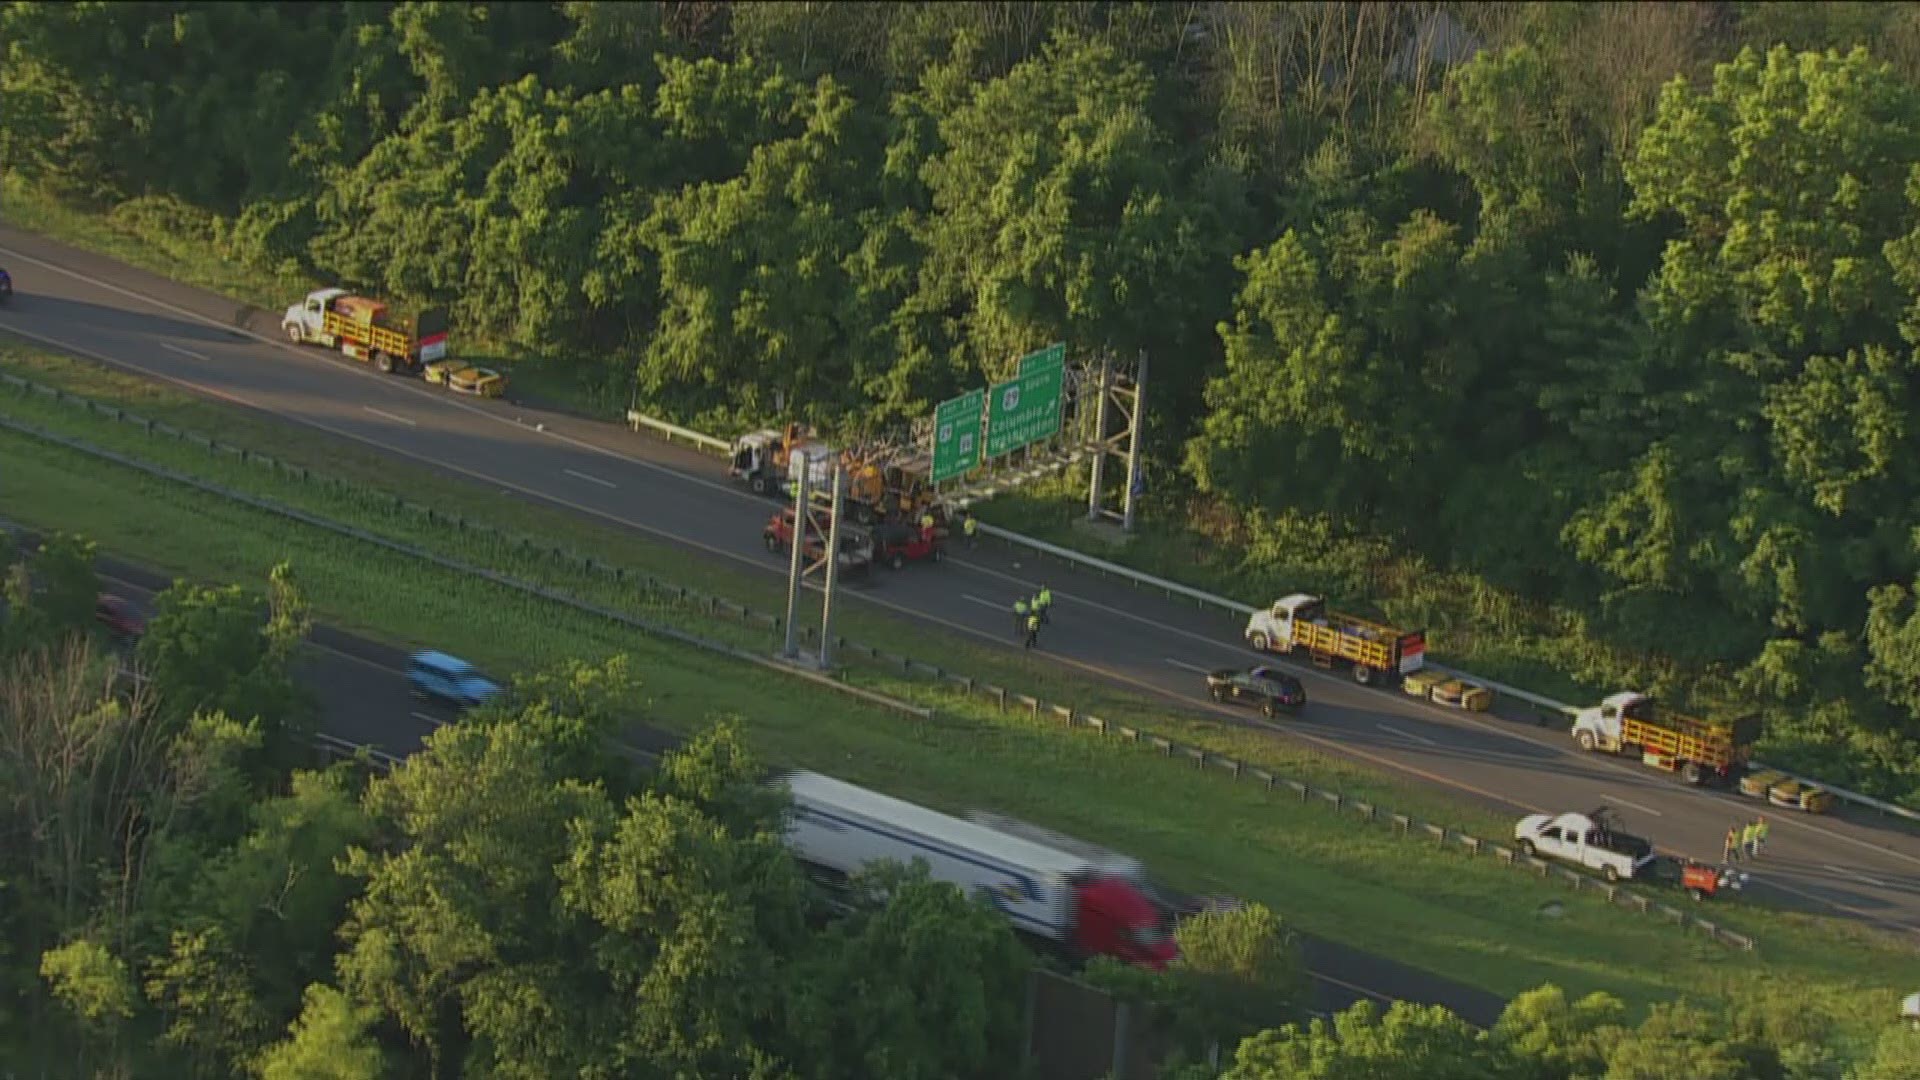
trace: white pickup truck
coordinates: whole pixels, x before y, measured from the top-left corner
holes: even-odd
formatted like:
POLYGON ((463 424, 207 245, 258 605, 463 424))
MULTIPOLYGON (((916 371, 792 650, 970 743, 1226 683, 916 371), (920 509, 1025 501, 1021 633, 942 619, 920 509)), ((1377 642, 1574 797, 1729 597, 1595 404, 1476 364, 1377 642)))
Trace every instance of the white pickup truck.
POLYGON ((1631 879, 1643 873, 1656 859, 1650 842, 1643 838, 1622 832, 1616 828, 1608 811, 1602 807, 1589 814, 1565 813, 1559 815, 1533 814, 1522 818, 1515 828, 1515 841, 1525 854, 1561 859, 1598 871, 1608 881, 1631 879))

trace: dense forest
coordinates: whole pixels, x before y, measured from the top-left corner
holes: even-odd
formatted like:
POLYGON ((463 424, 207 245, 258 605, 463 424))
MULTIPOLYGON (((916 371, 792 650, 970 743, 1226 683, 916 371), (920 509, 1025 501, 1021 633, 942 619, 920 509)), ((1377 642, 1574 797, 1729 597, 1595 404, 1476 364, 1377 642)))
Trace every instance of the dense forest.
POLYGON ((1229 516, 1237 539, 1368 536, 1519 597, 1596 644, 1557 658, 1568 674, 1768 707, 1771 756, 1878 793, 1920 798, 1920 14, 1895 4, 1113 3, 690 3, 10 4, 0 14, 0 159, 19 180, 126 221, 204 239, 237 263, 340 281, 415 303, 448 302, 463 334, 565 364, 622 399, 721 430, 773 418, 777 402, 841 432, 895 425, 1049 340, 1152 356, 1155 500, 1229 516))
MULTIPOLYGON (((438 729, 402 767, 383 773, 355 760, 315 769, 306 753, 314 711, 293 664, 309 622, 294 573, 279 567, 263 592, 179 584, 161 594, 138 642, 114 641, 95 621, 91 544, 59 535, 28 553, 0 550, 0 883, 0 1059, 14 1075, 362 1080, 391 1077, 1005 1078, 1022 1076, 1023 982, 1035 962, 994 908, 910 867, 880 866, 831 911, 782 843, 784 801, 725 721, 650 768, 617 752, 618 703, 637 699, 638 680, 622 658, 517 679, 514 699, 438 729)), ((1305 982, 1293 936, 1272 912, 1254 905, 1182 924, 1183 963, 1158 974, 1097 962, 1084 976, 1153 1009, 1174 1057, 1166 1075, 1177 1080, 1666 1080, 1897 1080, 1920 1071, 1920 1033, 1895 1026, 1869 1042, 1835 1041, 1833 1019, 1797 999, 1760 997, 1727 1012, 1676 1002, 1635 1021, 1604 993, 1576 1000, 1549 986, 1521 996, 1484 1032, 1435 1007, 1360 1005, 1332 1019, 1300 1023, 1305 982)))

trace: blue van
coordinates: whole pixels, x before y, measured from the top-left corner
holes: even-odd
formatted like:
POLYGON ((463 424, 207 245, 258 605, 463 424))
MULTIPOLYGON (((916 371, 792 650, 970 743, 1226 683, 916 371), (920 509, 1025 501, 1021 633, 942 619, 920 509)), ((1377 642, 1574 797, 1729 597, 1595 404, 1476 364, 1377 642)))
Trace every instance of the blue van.
POLYGON ((484 676, 470 664, 453 656, 435 651, 422 651, 411 658, 407 678, 415 695, 441 700, 462 708, 477 706, 502 693, 503 688, 484 676))

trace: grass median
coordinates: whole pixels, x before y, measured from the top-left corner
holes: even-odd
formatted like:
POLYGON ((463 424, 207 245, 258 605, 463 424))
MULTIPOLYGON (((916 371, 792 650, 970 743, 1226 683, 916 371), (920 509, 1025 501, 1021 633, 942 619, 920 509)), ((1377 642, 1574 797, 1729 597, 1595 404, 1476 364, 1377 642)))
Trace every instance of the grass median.
MULTIPOLYGON (((0 512, 38 527, 85 532, 115 554, 204 580, 259 580, 282 557, 293 561, 320 617, 403 645, 434 644, 508 671, 574 657, 633 656, 647 683, 639 709, 662 726, 686 731, 721 713, 739 715, 752 739, 773 759, 806 765, 947 808, 985 804, 1135 853, 1185 888, 1232 891, 1270 904, 1306 929, 1507 995, 1548 980, 1575 990, 1607 989, 1640 1006, 1684 993, 1734 998, 1773 988, 1869 1025, 1906 985, 1909 963, 1879 935, 1833 921, 1725 906, 1713 916, 1764 940, 1763 952, 1747 955, 1457 852, 1445 851, 1214 774, 1203 774, 1117 741, 1064 733, 1057 727, 875 672, 857 676, 867 686, 939 705, 939 720, 920 724, 737 662, 626 632, 614 624, 477 579, 455 574, 33 439, 0 433, 0 512)), ((45 407, 53 419, 69 408, 0 394, 0 412, 45 407)), ((206 472, 252 468, 196 451, 206 472)), ((73 435, 109 422, 67 412, 73 435)))

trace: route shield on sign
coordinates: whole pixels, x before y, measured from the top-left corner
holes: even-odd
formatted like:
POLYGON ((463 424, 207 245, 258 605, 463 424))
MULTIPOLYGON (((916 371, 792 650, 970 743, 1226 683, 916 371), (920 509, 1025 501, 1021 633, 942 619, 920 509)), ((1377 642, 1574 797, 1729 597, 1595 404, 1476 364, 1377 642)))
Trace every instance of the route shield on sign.
POLYGON ((934 413, 934 441, 930 479, 935 484, 963 475, 979 465, 981 458, 981 432, 984 392, 977 389, 939 404, 934 413))
POLYGON ((987 406, 986 456, 995 457, 1056 435, 1060 430, 1064 372, 1064 345, 1055 345, 1021 359, 1016 379, 990 387, 987 406))

